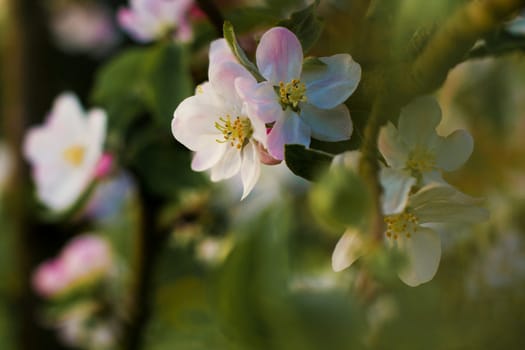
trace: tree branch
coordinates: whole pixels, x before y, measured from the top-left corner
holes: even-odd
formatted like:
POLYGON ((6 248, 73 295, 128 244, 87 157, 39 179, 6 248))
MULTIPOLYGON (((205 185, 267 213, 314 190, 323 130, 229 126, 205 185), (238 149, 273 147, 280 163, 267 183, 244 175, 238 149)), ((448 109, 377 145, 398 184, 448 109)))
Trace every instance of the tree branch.
MULTIPOLYGON (((431 92, 436 89, 444 82, 450 69, 462 62, 477 40, 498 27, 514 13, 525 5, 525 0, 472 0, 455 12, 434 35, 414 62, 408 67, 409 73, 408 78, 403 86, 402 96, 406 101, 415 96, 431 92)), ((406 75, 406 71, 397 70, 400 75, 406 75)))
POLYGON ((223 27, 224 19, 220 11, 217 7, 212 0, 196 0, 197 3, 200 9, 205 12, 208 18, 219 35, 222 36, 223 27))

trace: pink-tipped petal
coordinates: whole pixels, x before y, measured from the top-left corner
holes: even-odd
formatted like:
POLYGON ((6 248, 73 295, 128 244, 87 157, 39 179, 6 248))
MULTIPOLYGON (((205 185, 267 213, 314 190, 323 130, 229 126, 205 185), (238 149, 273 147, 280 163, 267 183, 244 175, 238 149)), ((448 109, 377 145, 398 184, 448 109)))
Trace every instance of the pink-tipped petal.
POLYGON ((280 81, 286 83, 294 79, 299 79, 301 74, 303 58, 303 53, 301 45, 295 34, 283 27, 274 27, 266 32, 261 38, 260 42, 256 51, 256 60, 258 68, 263 76, 274 85, 278 85, 280 81))
POLYGON ((278 98, 271 83, 267 82, 258 83, 253 77, 238 77, 235 82, 236 91, 246 104, 247 110, 250 116, 256 117, 265 123, 271 123, 284 117, 284 111, 279 103, 278 98))

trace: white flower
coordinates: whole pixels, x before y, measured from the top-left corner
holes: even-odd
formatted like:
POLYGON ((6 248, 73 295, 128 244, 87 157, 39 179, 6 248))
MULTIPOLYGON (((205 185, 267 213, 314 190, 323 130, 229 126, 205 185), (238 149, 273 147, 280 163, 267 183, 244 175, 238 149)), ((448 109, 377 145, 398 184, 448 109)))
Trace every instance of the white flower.
POLYGON ((268 138, 268 150, 273 157, 280 160, 284 159, 284 144, 299 144, 309 147, 311 137, 324 141, 342 141, 350 138, 352 131, 352 123, 349 111, 344 103, 357 87, 361 76, 361 67, 347 54, 340 54, 319 58, 316 63, 303 65, 303 50, 297 37, 288 28, 276 27, 269 30, 262 36, 256 52, 257 66, 261 74, 267 81, 258 84, 252 79, 240 79, 236 86, 242 97, 247 101, 250 112, 268 124, 274 123, 268 138))
POLYGON ((85 114, 76 96, 70 93, 64 93, 57 98, 49 115, 44 125, 32 128, 27 133, 24 142, 23 151, 26 158, 33 166, 33 178, 36 184, 39 199, 52 210, 61 211, 70 207, 87 188, 94 177, 98 162, 101 157, 106 134, 106 115, 104 111, 99 109, 94 109, 85 114))
POLYGON ((159 38, 168 33, 172 32, 175 39, 182 41, 188 41, 192 36, 192 29, 188 19, 189 12, 194 3, 193 0, 130 0, 131 8, 121 8, 118 13, 118 20, 120 25, 136 40, 140 42, 149 42, 159 38))
POLYGON ((388 166, 401 173, 402 176, 415 178, 419 187, 434 182, 444 182, 441 177, 441 170, 452 171, 460 167, 471 155, 473 148, 473 140, 470 134, 464 130, 457 130, 446 137, 439 136, 435 130, 441 119, 441 109, 433 97, 423 97, 417 99, 401 110, 397 129, 391 122, 381 129, 378 141, 378 147, 388 166))
POLYGON ((235 81, 241 77, 252 79, 250 73, 237 63, 232 61, 232 54, 224 39, 213 41, 210 51, 209 82, 198 87, 196 95, 187 98, 175 110, 172 125, 172 131, 175 138, 195 153, 191 166, 193 170, 198 171, 211 170, 211 180, 215 182, 232 177, 240 172, 244 189, 242 198, 246 197, 255 185, 260 173, 260 163, 256 144, 266 145, 266 128, 264 123, 248 114, 244 103, 237 93, 235 88, 235 81))
MULTIPOLYGON (((475 223, 487 218, 488 214, 486 210, 475 205, 477 201, 449 186, 435 183, 424 187, 414 194, 409 196, 408 202, 401 212, 393 213, 385 213, 386 230, 385 235, 390 246, 405 253, 408 261, 398 273, 401 280, 409 286, 416 286, 431 280, 437 271, 441 255, 441 243, 439 235, 429 227, 429 224, 440 223, 475 223)), ((332 257, 332 266, 335 271, 339 271, 348 267, 361 256, 367 252, 367 243, 359 230, 348 229, 337 244, 332 257)))

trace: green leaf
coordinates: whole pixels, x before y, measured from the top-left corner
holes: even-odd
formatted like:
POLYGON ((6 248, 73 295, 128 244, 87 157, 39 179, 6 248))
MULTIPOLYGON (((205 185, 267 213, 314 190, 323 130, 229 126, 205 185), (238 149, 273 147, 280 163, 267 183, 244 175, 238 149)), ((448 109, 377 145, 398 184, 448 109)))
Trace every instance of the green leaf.
POLYGON ((333 155, 324 152, 311 149, 307 149, 301 145, 285 145, 285 161, 289 169, 295 174, 308 180, 312 181, 318 177, 318 175, 329 167, 332 161, 333 155))
POLYGON ((148 191, 161 197, 175 197, 181 189, 196 187, 205 183, 202 174, 191 170, 191 153, 170 137, 162 137, 162 133, 157 130, 152 128, 135 137, 136 150, 132 148, 128 154, 133 167, 148 191))
POLYGON ((259 72, 257 68, 254 63, 249 60, 244 51, 240 46, 236 38, 233 26, 229 21, 225 21, 223 27, 223 35, 224 37, 240 64, 246 68, 254 77, 259 83, 265 80, 259 72))
POLYGON ((135 48, 123 52, 100 69, 96 77, 91 97, 94 104, 105 108, 109 117, 109 128, 123 129, 130 125, 136 116, 143 112, 145 108, 144 94, 146 89, 145 78, 145 65, 144 63, 147 59, 149 52, 146 48, 135 48))
POLYGON ((247 32, 252 29, 263 26, 267 25, 268 26, 275 24, 279 21, 280 17, 276 12, 271 9, 264 7, 243 7, 234 9, 229 13, 227 15, 228 20, 229 20, 239 33, 243 33, 247 32))
POLYGON ((319 38, 323 29, 323 23, 321 19, 314 14, 319 4, 319 0, 316 0, 313 4, 302 10, 292 13, 289 19, 284 20, 278 23, 278 25, 289 29, 296 34, 302 46, 304 53, 308 52, 313 46, 319 38))
POLYGON ((147 80, 147 102, 150 110, 158 123, 161 127, 168 128, 173 117, 173 112, 181 101, 193 93, 193 85, 186 53, 182 46, 170 42, 168 43, 162 43, 153 48, 149 56, 146 68, 147 80))

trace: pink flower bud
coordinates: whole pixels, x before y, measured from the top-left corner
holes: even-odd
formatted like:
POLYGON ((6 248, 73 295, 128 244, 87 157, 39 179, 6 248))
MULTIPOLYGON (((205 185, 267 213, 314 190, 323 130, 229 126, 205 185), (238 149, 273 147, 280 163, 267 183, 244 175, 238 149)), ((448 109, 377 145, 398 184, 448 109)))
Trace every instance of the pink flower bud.
POLYGON ((273 157, 268 151, 261 143, 257 143, 256 148, 257 152, 258 152, 261 163, 268 165, 276 165, 281 163, 283 161, 273 157))
POLYGON ((95 177, 96 179, 100 179, 106 177, 111 171, 113 167, 113 160, 114 160, 112 155, 108 153, 103 153, 96 166, 95 171, 95 177))

